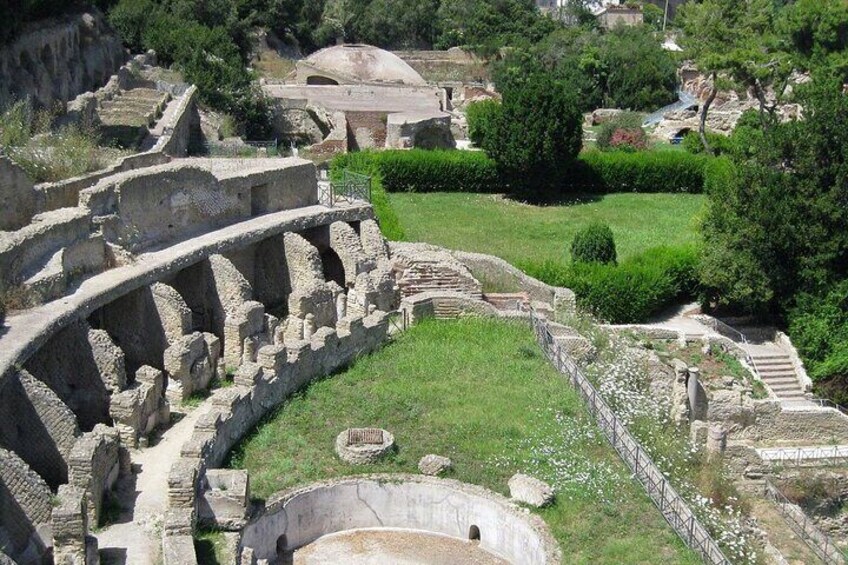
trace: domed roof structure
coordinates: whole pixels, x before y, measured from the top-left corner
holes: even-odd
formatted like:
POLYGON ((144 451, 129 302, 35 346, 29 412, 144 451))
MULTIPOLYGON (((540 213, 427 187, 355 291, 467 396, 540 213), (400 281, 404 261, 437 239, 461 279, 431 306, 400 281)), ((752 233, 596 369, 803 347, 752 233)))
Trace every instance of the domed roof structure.
POLYGON ((383 83, 409 85, 426 85, 426 81, 409 65, 393 53, 372 46, 356 44, 345 44, 329 47, 318 51, 297 64, 297 82, 301 84, 327 85, 340 84, 383 83))

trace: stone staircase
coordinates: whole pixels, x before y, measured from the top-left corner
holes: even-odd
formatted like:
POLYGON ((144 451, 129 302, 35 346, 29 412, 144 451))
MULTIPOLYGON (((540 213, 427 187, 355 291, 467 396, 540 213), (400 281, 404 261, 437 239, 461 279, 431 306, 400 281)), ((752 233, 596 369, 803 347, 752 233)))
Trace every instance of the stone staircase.
POLYGON ((464 273, 458 272, 435 263, 419 262, 406 269, 398 283, 402 297, 409 297, 423 292, 434 291, 450 291, 457 292, 476 299, 482 299, 482 290, 478 282, 464 273))
POLYGON ((439 299, 441 300, 436 301, 434 308, 434 314, 437 319, 454 319, 459 318, 462 312, 457 301, 453 300, 439 299))
POLYGON ((777 347, 769 347, 755 346, 750 348, 749 354, 758 373, 766 385, 771 389, 781 402, 806 402, 804 391, 801 386, 790 356, 777 347))
POLYGON ((170 100, 170 94, 147 88, 136 88, 124 91, 110 99, 102 102, 98 111, 103 136, 121 147, 133 149, 137 148, 146 136, 149 130, 162 114, 170 100))

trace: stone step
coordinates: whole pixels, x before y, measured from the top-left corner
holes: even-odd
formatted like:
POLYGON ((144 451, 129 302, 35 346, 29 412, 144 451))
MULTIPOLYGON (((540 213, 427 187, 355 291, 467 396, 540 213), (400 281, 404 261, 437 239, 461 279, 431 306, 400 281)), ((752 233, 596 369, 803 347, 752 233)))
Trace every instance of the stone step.
POLYGON ((756 366, 764 370, 772 370, 777 369, 790 370, 794 370, 794 365, 790 363, 780 362, 782 363, 764 363, 760 361, 754 360, 756 366))
POLYGON ((791 377, 767 378, 763 378, 763 381, 772 386, 788 384, 799 386, 798 380, 793 376, 791 377))
POLYGON ((783 360, 787 360, 791 362, 791 358, 787 354, 781 353, 752 353, 751 356, 755 361, 783 360))
POLYGON ((778 390, 774 391, 774 394, 781 400, 805 400, 806 398, 800 388, 796 391, 778 390))
POLYGON ((779 369, 777 370, 764 370, 757 367, 759 375, 766 376, 778 377, 789 376, 793 376, 796 374, 794 370, 779 369))
POLYGON ((766 383, 772 390, 776 392, 780 390, 792 391, 793 390, 801 390, 801 386, 797 383, 766 383))
POLYGON ((783 366, 781 365, 794 366, 790 358, 782 359, 761 359, 753 358, 759 365, 768 366, 783 366))

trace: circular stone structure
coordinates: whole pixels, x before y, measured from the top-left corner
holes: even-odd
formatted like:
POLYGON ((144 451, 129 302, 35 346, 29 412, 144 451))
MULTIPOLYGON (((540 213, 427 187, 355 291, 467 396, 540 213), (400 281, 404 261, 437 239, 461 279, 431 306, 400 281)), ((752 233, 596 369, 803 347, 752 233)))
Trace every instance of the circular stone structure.
POLYGON ((378 83, 423 86, 427 84, 420 74, 395 54, 373 46, 358 44, 343 44, 322 49, 297 63, 297 83, 302 84, 322 85, 363 84, 374 84, 378 83))
POLYGON ((255 559, 281 560, 295 558, 295 563, 312 563, 312 556, 331 555, 354 543, 358 546, 355 564, 367 564, 387 561, 402 563, 411 562, 404 558, 414 554, 419 563, 444 563, 432 536, 453 538, 456 563, 508 563, 532 565, 560 563, 561 553, 542 519, 495 493, 483 488, 448 479, 404 474, 400 475, 370 475, 332 480, 286 491, 270 498, 263 512, 252 520, 243 530, 242 546, 253 550, 255 559), (434 552, 429 552, 427 545, 433 546, 434 552))
POLYGON ((340 433, 336 438, 335 449, 340 458, 350 464, 365 464, 374 463, 394 448, 394 438, 392 434, 385 430, 378 428, 349 428, 340 433))

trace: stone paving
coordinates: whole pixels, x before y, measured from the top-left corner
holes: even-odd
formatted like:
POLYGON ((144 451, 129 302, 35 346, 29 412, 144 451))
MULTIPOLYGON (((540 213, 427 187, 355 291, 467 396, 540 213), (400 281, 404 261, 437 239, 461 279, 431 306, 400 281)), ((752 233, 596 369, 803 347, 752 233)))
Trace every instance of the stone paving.
POLYGON ((122 511, 117 522, 96 533, 102 564, 149 565, 160 561, 162 520, 167 508, 168 476, 174 462, 179 459, 182 446, 192 435, 196 422, 211 407, 211 399, 207 399, 204 403, 191 411, 175 424, 161 434, 156 444, 146 449, 131 451, 133 474, 122 479, 116 490, 122 511))

